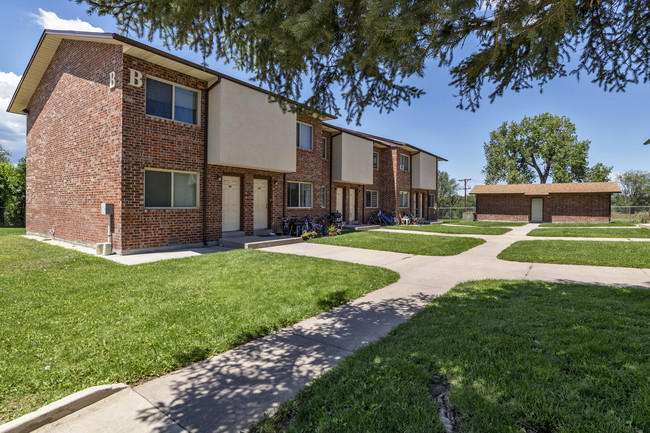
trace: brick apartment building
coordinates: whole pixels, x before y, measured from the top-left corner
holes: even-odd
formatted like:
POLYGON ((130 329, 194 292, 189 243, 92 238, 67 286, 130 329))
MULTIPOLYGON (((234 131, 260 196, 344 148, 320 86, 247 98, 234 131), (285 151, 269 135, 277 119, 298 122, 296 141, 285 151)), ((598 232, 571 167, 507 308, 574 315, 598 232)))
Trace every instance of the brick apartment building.
POLYGON ((326 124, 335 117, 324 114, 301 118, 268 101, 267 91, 117 34, 45 30, 7 110, 27 116, 27 184, 26 227, 28 232, 51 235, 87 245, 106 241, 108 217, 101 212, 101 203, 113 204, 111 224, 113 250, 123 254, 167 247, 214 244, 226 233, 251 235, 257 232, 282 229, 282 216, 324 215, 338 210, 346 221, 364 221, 376 210, 408 212, 434 220, 437 194, 437 163, 446 160, 409 144, 326 124))
POLYGON ((489 220, 539 222, 605 223, 611 222, 611 194, 621 192, 617 182, 586 182, 580 183, 533 184, 490 185, 477 185, 469 193, 476 195, 476 214, 478 220, 489 220))

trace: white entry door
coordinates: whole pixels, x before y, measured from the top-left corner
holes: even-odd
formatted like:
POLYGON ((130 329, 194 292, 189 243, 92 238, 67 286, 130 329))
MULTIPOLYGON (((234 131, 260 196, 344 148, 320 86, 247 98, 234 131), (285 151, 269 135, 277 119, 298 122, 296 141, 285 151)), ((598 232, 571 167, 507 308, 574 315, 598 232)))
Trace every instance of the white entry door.
POLYGON ((254 179, 254 229, 264 229, 268 228, 268 180, 264 179, 254 179))
POLYGON ((350 189, 349 206, 349 222, 356 220, 356 189, 350 189))
POLYGON ((335 211, 342 214, 343 212, 343 188, 336 188, 336 209, 335 211))
POLYGON ((531 222, 543 222, 543 198, 531 198, 531 222))
POLYGON ((241 196, 240 177, 223 176, 222 181, 223 186, 222 199, 222 231, 240 231, 240 214, 241 208, 240 204, 241 196))

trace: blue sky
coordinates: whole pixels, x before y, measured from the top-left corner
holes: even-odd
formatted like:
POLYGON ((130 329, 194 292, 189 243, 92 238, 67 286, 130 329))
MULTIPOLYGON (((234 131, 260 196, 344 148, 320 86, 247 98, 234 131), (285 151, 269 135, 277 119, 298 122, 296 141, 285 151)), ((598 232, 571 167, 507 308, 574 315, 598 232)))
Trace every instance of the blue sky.
MULTIPOLYGON (((615 173, 632 169, 649 170, 650 146, 641 145, 650 137, 650 84, 631 86, 626 93, 606 93, 584 76, 579 83, 574 77, 557 79, 546 86, 541 94, 538 89, 531 89, 517 93, 511 92, 491 104, 486 100, 476 112, 463 111, 456 108, 455 88, 447 86, 450 80, 447 70, 430 66, 424 78, 409 81, 427 91, 423 97, 388 114, 369 109, 364 113, 361 126, 347 125, 343 117, 331 123, 407 142, 428 150, 449 160, 440 164, 440 169, 448 171, 454 178, 472 178, 471 185, 484 183, 481 171, 485 163, 483 145, 489 138, 489 133, 505 121, 519 120, 524 116, 531 116, 544 112, 568 116, 576 125, 579 138, 591 140, 590 165, 599 162, 614 166, 615 173)), ((0 50, 0 145, 11 151, 14 162, 25 154, 25 119, 21 116, 4 112, 19 80, 35 48, 44 27, 77 30, 101 29, 107 32, 117 32, 117 26, 112 17, 87 16, 86 6, 63 0, 0 0, 0 37, 3 41, 0 50)), ((209 67, 247 81, 249 75, 226 66, 213 59, 208 59, 209 67)), ((201 63, 201 57, 187 50, 174 54, 201 63)), ((155 41, 151 44, 163 49, 159 42, 155 41)))

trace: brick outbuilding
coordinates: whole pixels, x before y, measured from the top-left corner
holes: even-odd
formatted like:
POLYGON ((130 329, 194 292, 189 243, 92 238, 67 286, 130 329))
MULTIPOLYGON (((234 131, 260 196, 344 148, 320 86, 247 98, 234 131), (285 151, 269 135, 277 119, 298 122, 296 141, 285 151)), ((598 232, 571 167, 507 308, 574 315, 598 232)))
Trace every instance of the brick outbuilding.
POLYGON ((540 222, 606 223, 610 222, 611 212, 611 194, 621 192, 617 182, 593 182, 587 183, 527 184, 499 185, 477 185, 469 193, 476 195, 476 210, 477 220, 490 220, 540 222))

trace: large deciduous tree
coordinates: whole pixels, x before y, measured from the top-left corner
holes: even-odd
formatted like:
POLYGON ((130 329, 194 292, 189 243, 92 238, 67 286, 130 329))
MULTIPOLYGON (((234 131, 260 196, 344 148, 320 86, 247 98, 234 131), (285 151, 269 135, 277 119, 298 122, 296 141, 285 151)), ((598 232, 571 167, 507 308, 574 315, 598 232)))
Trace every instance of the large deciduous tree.
POLYGON ((333 92, 340 90, 349 122, 354 117, 358 122, 365 107, 372 106, 388 111, 421 95, 422 90, 403 81, 411 76, 424 76, 428 60, 451 69, 451 84, 458 88, 459 108, 478 108, 483 86, 488 85, 491 102, 507 90, 517 91, 546 83, 555 77, 587 72, 593 81, 607 90, 623 91, 628 84, 650 81, 650 4, 644 0, 329 0, 256 1, 250 2, 218 0, 76 0, 89 5, 89 12, 115 16, 123 32, 133 32, 139 37, 159 37, 171 48, 189 47, 207 58, 214 57, 231 62, 237 67, 253 74, 254 78, 281 98, 299 100, 311 108, 340 114, 333 92), (311 84, 308 98, 302 98, 304 78, 311 84), (578 53, 577 60, 568 66, 572 53, 578 53))
POLYGON ((629 170, 618 174, 616 179, 621 189, 621 193, 615 200, 617 204, 629 206, 646 206, 650 205, 650 172, 637 170, 629 170))
POLYGON ((591 181, 595 182, 608 181, 612 168, 599 163, 592 167, 588 167, 588 154, 590 142, 586 140, 578 140, 574 124, 566 117, 544 113, 533 117, 524 117, 521 122, 504 122, 497 130, 490 132, 490 141, 484 144, 486 159, 486 165, 483 170, 486 184, 505 182, 509 184, 526 183, 546 183, 549 179, 558 183, 591 181))

